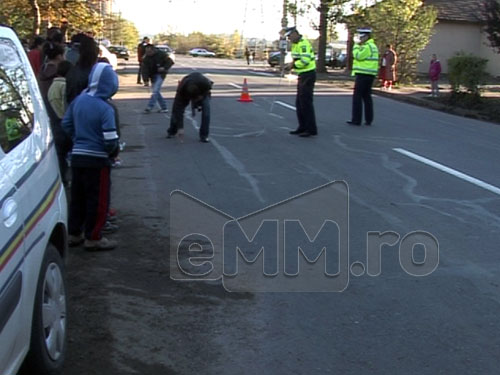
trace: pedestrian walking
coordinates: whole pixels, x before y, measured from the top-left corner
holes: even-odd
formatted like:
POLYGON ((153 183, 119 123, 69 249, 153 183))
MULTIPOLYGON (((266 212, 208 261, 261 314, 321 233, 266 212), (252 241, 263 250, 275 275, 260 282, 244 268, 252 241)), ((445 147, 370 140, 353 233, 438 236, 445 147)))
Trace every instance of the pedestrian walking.
POLYGON ((382 58, 381 66, 381 70, 382 76, 381 75, 382 83, 382 87, 387 90, 392 90, 393 84, 397 79, 396 76, 396 71, 397 55, 391 44, 386 45, 386 49, 382 58))
POLYGON ((246 47, 245 51, 244 55, 245 53, 246 62, 247 60, 247 65, 250 65, 250 52, 248 48, 249 47, 246 47))
POLYGON ((298 128, 289 133, 302 137, 317 136, 317 128, 314 107, 313 103, 314 87, 316 79, 316 70, 315 55, 312 47, 309 41, 301 36, 295 26, 285 29, 285 34, 292 43, 291 53, 292 53, 293 62, 287 65, 286 70, 294 69, 298 76, 296 100, 296 110, 298 121, 298 128))
POLYGON ((437 97, 439 93, 439 79, 441 71, 441 66, 440 62, 437 58, 437 54, 433 54, 430 62, 429 69, 429 76, 431 83, 431 94, 428 96, 437 97))
POLYGON ((150 44, 146 46, 146 54, 143 60, 143 65, 144 75, 152 83, 152 93, 147 106, 144 112, 149 113, 153 110, 156 103, 160 106, 159 112, 168 112, 167 106, 166 102, 161 93, 162 85, 170 68, 174 63, 172 59, 165 53, 154 46, 150 44))
POLYGON ((77 97, 69 106, 62 121, 63 128, 73 140, 73 145, 71 158, 72 178, 69 212, 69 242, 72 247, 83 243, 86 250, 110 250, 116 247, 117 243, 102 236, 102 232, 108 216, 110 193, 110 155, 114 154, 119 146, 119 139, 116 128, 114 111, 107 101, 118 91, 118 77, 109 64, 97 62, 91 70, 88 88, 77 97))
POLYGON ((359 28, 357 31, 359 35, 359 42, 354 45, 352 53, 353 61, 352 75, 355 76, 355 83, 352 104, 352 113, 351 120, 346 122, 350 125, 361 125, 363 114, 363 108, 364 106, 365 125, 371 125, 374 118, 372 95, 372 88, 373 82, 378 73, 379 57, 378 49, 371 35, 373 29, 369 28, 359 28))
POLYGON ((199 129, 199 133, 200 141, 204 143, 209 142, 210 107, 211 89, 214 83, 199 72, 193 72, 184 77, 179 83, 174 100, 171 119, 170 126, 167 132, 167 138, 173 138, 177 133, 182 134, 183 130, 184 109, 191 103, 192 112, 193 118, 196 110, 201 111, 202 113, 201 125, 199 129))
POLYGON ((148 37, 144 37, 142 41, 138 44, 137 49, 137 57, 139 65, 139 68, 137 78, 137 84, 141 84, 141 78, 143 81, 145 86, 149 86, 149 82, 145 79, 143 77, 143 70, 142 65, 143 59, 145 56, 146 50, 146 46, 151 43, 148 37))

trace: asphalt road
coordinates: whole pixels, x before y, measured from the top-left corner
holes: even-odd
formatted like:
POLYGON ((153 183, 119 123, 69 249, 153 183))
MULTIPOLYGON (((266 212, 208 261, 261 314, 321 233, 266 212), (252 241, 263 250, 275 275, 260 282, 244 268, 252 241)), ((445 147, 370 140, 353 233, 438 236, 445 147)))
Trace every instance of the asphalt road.
MULTIPOLYGON (((241 61, 179 57, 163 86, 170 110, 178 79, 196 69, 215 81, 212 99, 211 144, 198 143, 197 129, 201 117, 186 112, 184 140, 164 138, 171 114, 143 114, 149 90, 136 84, 133 62, 120 70, 120 90, 114 100, 120 111, 124 149, 121 167, 113 170, 113 205, 118 208, 121 228, 116 236, 121 248, 109 253, 89 254, 74 249, 69 261, 70 291, 70 346, 66 374, 330 374, 496 374, 500 367, 499 274, 500 192, 500 126, 409 105, 376 96, 374 126, 351 127, 345 124, 351 109, 351 91, 317 83, 315 105, 319 136, 304 139, 287 134, 297 126, 295 109, 295 82, 278 76, 263 64, 248 67, 241 61), (312 243, 324 219, 338 224, 339 258, 333 262, 342 271, 334 278, 323 277, 323 257, 316 265, 303 263, 305 269, 321 266, 297 283, 280 276, 261 277, 257 283, 238 278, 210 281, 174 281, 168 276, 177 275, 178 265, 169 261, 172 246, 186 228, 219 235, 213 239, 215 248, 220 244, 224 223, 239 217, 250 244, 269 243, 273 236, 309 245, 299 231, 286 237, 284 220, 302 221, 312 243), (257 231, 262 220, 279 220, 278 233, 257 231), (245 77, 253 103, 238 102, 245 77), (382 247, 380 259, 373 242, 381 233, 389 244, 382 247), (240 292, 229 293, 223 287, 240 292)), ((204 259, 216 266, 221 252, 215 249, 215 257, 204 259)))

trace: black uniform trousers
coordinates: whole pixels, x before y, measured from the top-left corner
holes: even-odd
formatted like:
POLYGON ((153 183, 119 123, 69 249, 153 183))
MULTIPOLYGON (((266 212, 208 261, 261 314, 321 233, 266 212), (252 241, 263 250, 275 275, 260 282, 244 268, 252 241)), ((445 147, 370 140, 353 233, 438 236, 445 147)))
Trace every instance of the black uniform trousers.
POLYGON ((314 87, 316 79, 316 70, 301 73, 298 77, 296 101, 296 111, 299 125, 296 131, 304 132, 308 132, 312 134, 317 134, 317 130, 313 99, 314 87))
POLYGON ((71 200, 69 208, 69 215, 68 232, 72 235, 79 235, 83 230, 85 238, 89 240, 99 240, 101 237, 101 231, 106 221, 109 207, 110 189, 110 167, 72 167, 71 200))
POLYGON ((361 124, 362 120, 363 110, 363 104, 364 108, 365 120, 367 124, 371 124, 374 117, 372 95, 372 87, 375 77, 374 75, 360 74, 359 73, 355 75, 355 84, 352 102, 352 116, 351 121, 356 124, 361 124))

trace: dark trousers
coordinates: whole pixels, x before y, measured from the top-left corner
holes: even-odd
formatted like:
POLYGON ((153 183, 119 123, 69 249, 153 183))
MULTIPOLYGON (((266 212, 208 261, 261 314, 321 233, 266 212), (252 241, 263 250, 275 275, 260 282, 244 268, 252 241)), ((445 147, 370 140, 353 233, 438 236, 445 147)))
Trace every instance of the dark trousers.
POLYGON ((84 231, 85 238, 91 240, 99 240, 101 237, 101 231, 106 221, 109 207, 110 187, 110 167, 94 168, 72 167, 71 200, 69 210, 69 234, 74 235, 78 235, 84 231))
MULTIPOLYGON (((179 129, 182 129, 183 127, 184 112, 190 101, 189 99, 184 99, 181 95, 177 94, 175 97, 173 105, 170 126, 168 130, 168 134, 175 135, 179 129)), ((196 104, 201 108, 202 116, 201 123, 199 131, 199 136, 202 138, 208 137, 209 132, 210 116, 210 95, 207 95, 204 99, 196 104)), ((194 116, 194 109, 193 111, 193 118, 194 116)))
POLYGON ((299 125, 297 130, 316 134, 317 130, 313 99, 314 87, 316 79, 316 71, 311 71, 300 74, 298 78, 296 101, 296 111, 299 125))
POLYGON ((142 62, 139 62, 139 68, 137 78, 137 83, 141 83, 141 77, 145 84, 149 82, 149 78, 144 75, 144 68, 143 70, 142 62))
POLYGON ((363 110, 363 104, 364 108, 365 119, 366 123, 371 124, 374 117, 372 95, 372 86, 375 78, 376 77, 372 75, 360 74, 356 74, 354 91, 353 95, 352 106, 352 116, 351 121, 357 124, 361 124, 362 120, 363 110))

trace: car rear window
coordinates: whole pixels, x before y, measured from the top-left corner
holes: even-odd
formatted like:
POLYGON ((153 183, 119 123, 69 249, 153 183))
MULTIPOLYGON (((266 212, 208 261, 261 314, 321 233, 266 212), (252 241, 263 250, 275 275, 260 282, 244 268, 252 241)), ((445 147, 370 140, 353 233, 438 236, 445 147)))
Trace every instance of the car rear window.
POLYGON ((15 45, 11 40, 0 38, 0 146, 4 153, 8 153, 30 135, 33 129, 33 105, 23 62, 15 45))

